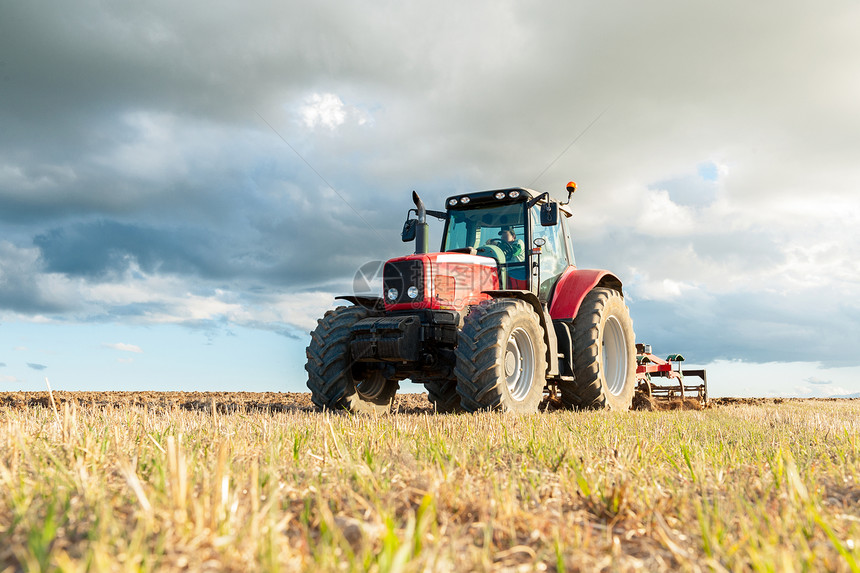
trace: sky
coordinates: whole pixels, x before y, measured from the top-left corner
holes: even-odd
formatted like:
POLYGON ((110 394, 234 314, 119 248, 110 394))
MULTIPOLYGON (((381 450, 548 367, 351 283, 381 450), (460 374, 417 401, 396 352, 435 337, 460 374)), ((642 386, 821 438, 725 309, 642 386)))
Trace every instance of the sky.
POLYGON ((445 196, 472 191, 525 185, 564 200, 566 181, 576 180, 572 224, 578 267, 610 269, 621 278, 639 342, 651 343, 657 354, 683 353, 689 367, 707 367, 712 396, 834 396, 860 394, 860 39, 860 5, 855 2, 647 2, 607 0, 571 3, 491 2, 226 2, 56 3, 0 1, 0 390, 66 389, 71 390, 218 390, 305 391, 304 349, 318 317, 354 288, 353 279, 363 265, 411 252, 398 236, 415 189, 430 208, 442 209, 445 196))

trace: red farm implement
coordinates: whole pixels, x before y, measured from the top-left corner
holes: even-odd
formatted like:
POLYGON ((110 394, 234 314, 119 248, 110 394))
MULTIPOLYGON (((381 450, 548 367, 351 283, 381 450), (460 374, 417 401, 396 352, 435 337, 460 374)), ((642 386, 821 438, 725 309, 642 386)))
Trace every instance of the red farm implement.
POLYGON ((655 400, 663 402, 694 400, 705 406, 708 401, 707 377, 705 369, 681 369, 681 363, 685 360, 681 354, 671 354, 665 360, 658 357, 652 353, 651 345, 645 344, 636 344, 637 358, 637 390, 655 400), (701 379, 694 383, 686 381, 688 377, 701 379))

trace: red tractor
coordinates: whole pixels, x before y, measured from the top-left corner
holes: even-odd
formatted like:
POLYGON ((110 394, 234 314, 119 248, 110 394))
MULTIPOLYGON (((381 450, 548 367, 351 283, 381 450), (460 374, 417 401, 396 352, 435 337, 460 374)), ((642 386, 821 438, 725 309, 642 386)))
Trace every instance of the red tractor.
POLYGON ((328 311, 311 334, 306 367, 313 403, 321 409, 387 413, 391 408, 401 379, 423 384, 438 412, 494 410, 534 413, 547 392, 569 408, 628 410, 642 375, 637 377, 637 355, 631 318, 623 297, 621 280, 609 271, 578 269, 575 265, 567 205, 577 185, 570 182, 567 203, 559 203, 546 194, 520 187, 455 195, 446 200, 447 212, 429 211, 414 191, 415 209, 410 209, 402 234, 403 241, 416 241, 415 254, 387 260, 383 268, 383 297, 339 296, 352 304, 328 311), (429 215, 446 221, 440 252, 429 252, 429 215))

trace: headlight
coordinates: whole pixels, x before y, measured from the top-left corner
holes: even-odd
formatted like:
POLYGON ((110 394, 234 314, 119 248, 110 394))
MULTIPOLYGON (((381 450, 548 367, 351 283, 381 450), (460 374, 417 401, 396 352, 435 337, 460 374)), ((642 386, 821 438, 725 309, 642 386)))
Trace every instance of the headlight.
POLYGON ((387 292, 387 298, 391 301, 393 302, 397 300, 399 293, 399 291, 395 288, 389 288, 387 292))
POLYGON ((493 196, 498 200, 500 200, 505 198, 505 193, 503 192, 498 192, 493 196))
POLYGON ((514 190, 509 193, 509 197, 511 198, 515 198, 519 197, 520 193, 519 191, 514 190))
POLYGON ((470 202, 470 198, 467 196, 465 196, 460 199, 460 201, 463 205, 464 203, 464 205, 469 203, 470 202))
POLYGON ((458 202, 459 201, 455 198, 452 198, 448 200, 448 205, 451 206, 455 206, 458 202))
POLYGON ((407 291, 407 294, 409 298, 413 299, 417 298, 417 297, 419 293, 418 288, 415 286, 410 286, 407 291))

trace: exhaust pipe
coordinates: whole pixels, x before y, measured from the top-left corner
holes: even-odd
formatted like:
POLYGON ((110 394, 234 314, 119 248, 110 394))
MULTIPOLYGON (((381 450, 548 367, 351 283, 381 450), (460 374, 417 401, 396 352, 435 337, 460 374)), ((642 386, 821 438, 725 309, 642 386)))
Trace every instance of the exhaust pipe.
POLYGON ((418 221, 416 225, 416 235, 415 254, 424 254, 429 252, 429 246, 430 236, 429 225, 426 221, 426 209, 423 202, 415 191, 412 192, 413 202, 416 204, 418 221))

